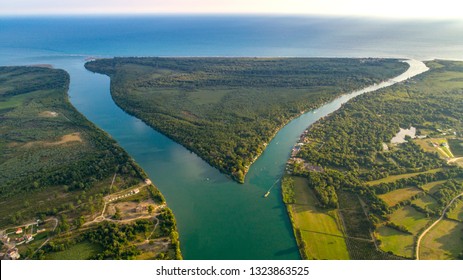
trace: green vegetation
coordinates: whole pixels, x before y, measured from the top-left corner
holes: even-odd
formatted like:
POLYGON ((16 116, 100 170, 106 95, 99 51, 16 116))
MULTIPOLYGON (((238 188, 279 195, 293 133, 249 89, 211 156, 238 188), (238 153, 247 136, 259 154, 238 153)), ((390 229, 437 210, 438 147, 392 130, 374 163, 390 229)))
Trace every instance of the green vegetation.
POLYGON ((417 210, 410 206, 406 206, 399 209, 394 212, 390 217, 391 222, 397 225, 402 226, 408 231, 415 235, 427 226, 430 221, 426 216, 426 215, 422 213, 417 211, 417 210))
MULTIPOLYGON (((340 211, 340 215, 345 220, 343 224, 349 251, 351 258, 372 258, 378 251, 374 246, 349 246, 351 233, 362 219, 359 211, 350 212, 345 192, 358 197, 365 203, 365 216, 378 241, 376 243, 384 253, 383 257, 395 255, 407 258, 414 258, 414 250, 418 237, 433 221, 437 219, 450 201, 463 191, 463 169, 454 164, 461 153, 460 145, 463 140, 463 108, 461 104, 463 89, 463 62, 433 61, 427 63, 431 70, 410 80, 379 91, 365 94, 343 105, 340 110, 314 124, 303 137, 307 140, 295 157, 289 161, 289 170, 293 176, 300 176, 310 179, 309 187, 315 192, 321 188, 330 194, 319 200, 323 207, 340 211), (406 143, 392 145, 391 140, 401 128, 407 129, 413 126, 417 131, 417 139, 406 137, 406 143), (317 170, 301 167, 295 169, 293 163, 302 161, 308 166, 320 166, 317 170), (361 248, 360 253, 354 252, 354 248, 361 248), (338 196, 333 195, 333 189, 338 196)), ((427 253, 430 258, 457 258, 462 251, 461 246, 454 246, 451 237, 461 243, 461 238, 453 231, 440 233, 439 237, 429 237, 427 253)), ((448 216, 457 220, 461 206, 456 202, 448 216)), ((448 225, 450 220, 442 220, 448 225)))
POLYGON ((254 159, 262 153, 266 145, 280 128, 290 120, 305 111, 312 109, 340 95, 395 76, 406 70, 406 65, 397 60, 385 59, 346 59, 298 58, 115 58, 92 61, 86 64, 86 68, 92 71, 109 75, 111 79, 111 92, 114 99, 121 108, 143 120, 158 130, 197 154, 213 166, 241 183, 254 159))
MULTIPOLYGON (((45 232, 26 232, 18 236, 12 235, 18 245, 22 257, 35 258, 131 258, 137 251, 116 251, 107 248, 107 244, 92 239, 90 244, 84 239, 95 230, 96 224, 90 224, 102 211, 107 201, 104 197, 118 190, 142 185, 147 178, 144 172, 114 140, 83 117, 70 103, 67 96, 69 77, 65 71, 61 70, 37 67, 0 67, 0 169, 0 199, 3 205, 0 209, 0 227, 9 226, 7 233, 21 225, 38 229, 35 220, 40 219, 46 226, 40 226, 45 232), (26 239, 28 233, 33 235, 33 241, 21 242, 20 238, 26 239)), ((170 237, 177 234, 173 216, 164 216, 160 214, 159 223, 164 224, 166 234, 157 236, 167 238, 168 245, 178 248, 178 238, 170 237)), ((158 204, 164 203, 164 199, 156 187, 149 185, 143 194, 151 198, 158 204)), ((115 231, 115 235, 126 234, 125 229, 137 225, 138 221, 120 227, 115 223, 109 221, 107 227, 115 231)), ((169 258, 181 258, 179 252, 163 256, 169 258)), ((164 249, 156 252, 165 254, 170 250, 164 249)), ((130 238, 127 245, 132 247, 130 238)))
POLYGON ((395 229, 384 225, 377 228, 377 237, 381 242, 380 248, 384 251, 393 253, 399 256, 407 258, 413 258, 414 250, 414 239, 413 235, 395 229))
POLYGON ((94 244, 88 241, 83 241, 73 245, 63 251, 53 252, 46 255, 46 259, 53 260, 85 260, 90 259, 94 256, 102 252, 102 247, 96 244, 94 244))
POLYGON ((304 255, 309 259, 348 259, 349 257, 339 219, 337 210, 328 210, 317 207, 319 203, 313 191, 308 187, 306 178, 295 177, 290 179, 294 182, 294 189, 296 200, 293 204, 288 204, 288 210, 292 218, 295 229, 297 239, 302 255, 304 255))

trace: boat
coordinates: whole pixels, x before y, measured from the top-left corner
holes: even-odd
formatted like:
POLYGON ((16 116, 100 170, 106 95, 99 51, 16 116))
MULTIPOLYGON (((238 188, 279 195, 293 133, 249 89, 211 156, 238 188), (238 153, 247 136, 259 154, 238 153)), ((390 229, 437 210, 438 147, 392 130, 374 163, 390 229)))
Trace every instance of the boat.
POLYGON ((268 191, 264 196, 264 198, 267 198, 270 193, 270 191, 268 191))

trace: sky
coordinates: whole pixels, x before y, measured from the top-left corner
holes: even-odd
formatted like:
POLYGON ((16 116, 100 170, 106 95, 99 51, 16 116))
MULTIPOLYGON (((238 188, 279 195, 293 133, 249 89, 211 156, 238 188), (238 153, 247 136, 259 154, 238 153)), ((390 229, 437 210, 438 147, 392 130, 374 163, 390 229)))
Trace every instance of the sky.
POLYGON ((347 16, 378 17, 386 18, 463 19, 463 14, 458 0, 359 0, 0 0, 0 15, 34 15, 65 14, 291 14, 314 15, 347 16))

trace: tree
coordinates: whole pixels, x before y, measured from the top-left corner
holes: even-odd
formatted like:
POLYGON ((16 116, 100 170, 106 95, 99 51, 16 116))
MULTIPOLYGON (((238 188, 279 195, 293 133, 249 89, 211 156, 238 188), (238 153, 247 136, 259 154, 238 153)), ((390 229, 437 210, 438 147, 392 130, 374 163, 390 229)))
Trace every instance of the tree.
POLYGON ((115 213, 113 217, 114 219, 119 220, 121 219, 121 213, 119 208, 117 207, 115 207, 115 213))
POLYGON ((154 206, 153 205, 149 205, 148 208, 148 213, 151 214, 152 214, 154 210, 154 206))

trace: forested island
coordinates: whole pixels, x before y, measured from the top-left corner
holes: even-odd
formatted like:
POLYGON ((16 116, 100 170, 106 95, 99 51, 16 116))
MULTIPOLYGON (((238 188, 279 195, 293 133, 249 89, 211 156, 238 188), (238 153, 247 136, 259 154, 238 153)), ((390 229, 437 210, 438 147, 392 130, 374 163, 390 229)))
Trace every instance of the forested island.
POLYGON ((86 63, 85 67, 91 71, 108 75, 111 79, 111 94, 117 105, 127 112, 143 120, 157 130, 194 152, 210 164, 239 182, 243 182, 250 165, 264 150, 267 144, 279 129, 289 121, 307 110, 313 109, 342 94, 394 77, 406 70, 406 64, 394 59, 295 58, 155 58, 124 58, 100 59, 86 63))
POLYGON ((175 220, 163 197, 144 172, 110 136, 91 123, 72 106, 68 99, 69 76, 65 71, 43 67, 0 67, 0 158, 0 235, 2 246, 0 258, 10 259, 181 259, 175 220))
POLYGON ((463 259, 463 203, 461 199, 463 191, 463 96, 463 62, 457 62, 436 60, 426 63, 430 70, 409 80, 382 90, 362 95, 343 105, 341 109, 314 124, 302 135, 287 166, 287 173, 282 182, 283 195, 299 246, 301 254, 305 259, 463 259))

